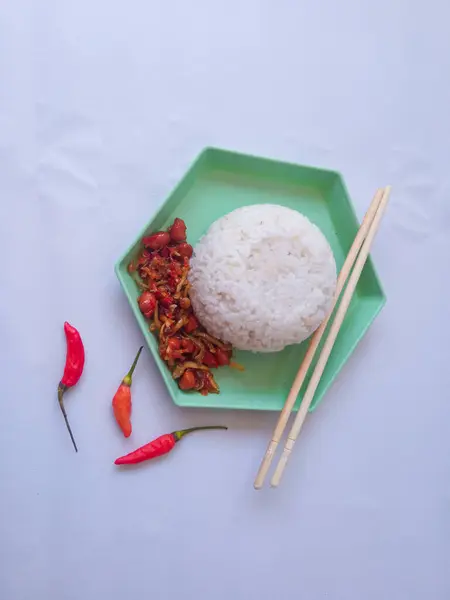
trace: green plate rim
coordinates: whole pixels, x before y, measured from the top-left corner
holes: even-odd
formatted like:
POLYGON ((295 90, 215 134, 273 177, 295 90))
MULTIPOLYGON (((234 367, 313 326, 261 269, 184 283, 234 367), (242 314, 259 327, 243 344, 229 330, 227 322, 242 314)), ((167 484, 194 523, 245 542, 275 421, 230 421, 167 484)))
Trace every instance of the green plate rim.
MULTIPOLYGON (((234 151, 229 149, 212 146, 206 146, 190 163, 184 174, 178 182, 165 197, 139 232, 132 242, 115 263, 114 270, 121 287, 125 294, 135 317, 152 355, 162 376, 174 404, 180 407, 191 408, 211 408, 227 410, 262 410, 272 412, 279 412, 279 408, 251 408, 247 406, 219 406, 212 400, 208 400, 209 396, 195 395, 201 398, 201 403, 196 401, 192 404, 184 402, 180 403, 173 389, 173 380, 165 364, 161 359, 156 351, 156 339, 142 320, 138 305, 131 296, 122 278, 121 267, 125 260, 139 241, 146 233, 162 211, 165 205, 177 192, 183 185, 195 165, 210 152, 226 153, 231 155, 265 161, 276 164, 307 169, 327 173, 339 178, 348 200, 348 206, 355 221, 359 225, 354 205, 341 171, 310 165, 306 165, 257 155, 234 151)), ((331 387, 358 344, 365 335, 387 302, 387 296, 370 254, 367 260, 370 262, 379 291, 379 302, 376 309, 361 331, 360 335, 340 358, 337 376, 325 386, 320 395, 315 397, 309 410, 310 413, 315 410, 331 387)))

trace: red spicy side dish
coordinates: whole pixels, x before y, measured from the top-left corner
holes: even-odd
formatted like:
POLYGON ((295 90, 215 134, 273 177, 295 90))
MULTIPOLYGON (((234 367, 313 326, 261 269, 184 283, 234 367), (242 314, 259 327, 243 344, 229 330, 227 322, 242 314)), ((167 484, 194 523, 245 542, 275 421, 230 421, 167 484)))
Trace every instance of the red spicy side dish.
POLYGON ((230 364, 232 346, 208 334, 198 321, 193 311, 189 297, 190 285, 188 281, 189 261, 193 253, 193 248, 186 240, 186 226, 183 220, 176 218, 167 231, 160 231, 143 238, 143 249, 135 262, 131 262, 128 269, 135 279, 142 292, 138 299, 138 304, 143 315, 151 321, 150 329, 159 336, 159 355, 167 363, 181 390, 196 390, 205 396, 209 393, 219 393, 219 388, 210 369, 230 364))

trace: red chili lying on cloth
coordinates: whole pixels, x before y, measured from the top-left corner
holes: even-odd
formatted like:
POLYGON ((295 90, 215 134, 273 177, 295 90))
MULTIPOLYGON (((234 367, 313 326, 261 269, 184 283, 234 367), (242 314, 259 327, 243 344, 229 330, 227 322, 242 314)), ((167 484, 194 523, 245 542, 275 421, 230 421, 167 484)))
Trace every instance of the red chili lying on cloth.
POLYGON ((64 329, 66 337, 67 349, 64 373, 58 387, 58 399, 61 410, 74 447, 76 452, 78 451, 68 420, 63 401, 63 396, 67 389, 74 386, 79 380, 82 374, 84 366, 85 358, 84 346, 79 333, 76 329, 67 322, 64 322, 64 329))
POLYGON ((179 430, 169 434, 165 434, 159 437, 154 440, 130 453, 115 460, 115 465, 123 465, 136 464, 166 454, 172 450, 177 442, 185 435, 194 431, 212 429, 229 429, 225 426, 202 426, 181 430, 179 430))
POLYGON ((182 391, 195 390, 204 395, 219 392, 219 388, 210 369, 231 364, 232 346, 208 334, 194 315, 189 296, 190 285, 188 279, 189 261, 193 253, 193 247, 186 242, 186 225, 182 219, 176 218, 167 231, 159 231, 143 238, 142 242, 143 246, 137 261, 130 263, 128 270, 142 291, 138 299, 139 308, 144 316, 151 320, 150 329, 159 336, 159 352, 161 357, 167 364, 182 391))

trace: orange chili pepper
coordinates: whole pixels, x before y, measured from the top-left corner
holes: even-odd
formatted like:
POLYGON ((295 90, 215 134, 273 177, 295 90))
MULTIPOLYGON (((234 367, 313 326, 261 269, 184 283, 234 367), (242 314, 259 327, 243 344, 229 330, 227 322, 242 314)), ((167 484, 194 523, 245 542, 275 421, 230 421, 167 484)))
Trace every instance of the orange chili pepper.
POLYGON ((128 373, 123 379, 112 401, 112 405, 115 418, 125 437, 129 437, 132 431, 131 418, 131 411, 132 407, 131 396, 131 392, 132 376, 136 366, 143 347, 141 346, 128 373))

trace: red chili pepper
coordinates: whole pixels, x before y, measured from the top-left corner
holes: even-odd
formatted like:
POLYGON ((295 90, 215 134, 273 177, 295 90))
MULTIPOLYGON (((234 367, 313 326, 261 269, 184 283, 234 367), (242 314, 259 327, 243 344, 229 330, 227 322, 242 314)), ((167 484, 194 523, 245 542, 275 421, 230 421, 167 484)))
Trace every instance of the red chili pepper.
POLYGON ((58 401, 69 433, 75 450, 77 452, 77 446, 69 424, 63 401, 63 396, 67 389, 74 386, 79 380, 82 374, 84 366, 85 358, 84 346, 79 333, 76 329, 67 322, 64 322, 64 329, 67 346, 66 361, 63 376, 58 386, 58 401))
POLYGON ((182 347, 185 352, 189 354, 189 353, 193 353, 195 349, 195 346, 191 339, 182 339, 182 347))
POLYGON ((179 440, 185 435, 194 431, 210 429, 229 429, 225 426, 203 426, 201 427, 195 427, 183 430, 179 430, 169 434, 165 434, 132 452, 115 460, 115 465, 123 465, 136 464, 165 454, 171 451, 179 440))
POLYGON ((217 359, 215 355, 210 352, 210 351, 206 350, 203 359, 203 364, 211 368, 217 368, 219 364, 217 359))
POLYGON ((219 366, 224 366, 229 364, 230 362, 230 358, 229 353, 222 349, 218 348, 216 352, 216 358, 219 366))
POLYGON ((170 234, 166 232, 157 232, 149 236, 143 238, 143 243, 145 247, 149 247, 150 249, 155 250, 160 249, 167 245, 170 241, 170 234))
POLYGON ((181 242, 186 240, 186 230, 187 228, 185 223, 182 219, 176 218, 173 223, 169 230, 170 238, 175 242, 181 242))
POLYGON ((160 294, 160 296, 159 300, 161 305, 166 308, 170 308, 171 305, 174 304, 174 299, 168 294, 160 294))
POLYGON ((129 437, 132 431, 131 418, 131 408, 132 410, 131 394, 132 376, 136 366, 143 347, 141 346, 128 373, 123 379, 116 393, 113 398, 112 403, 115 418, 125 437, 129 437))
POLYGON ((193 253, 193 248, 190 244, 186 243, 180 243, 176 248, 176 249, 178 253, 181 257, 191 258, 193 253))
POLYGON ((184 326, 184 331, 185 329, 186 333, 190 333, 199 327, 199 323, 196 317, 192 314, 190 314, 188 318, 188 323, 184 326))
POLYGON ((186 391, 192 389, 194 389, 196 385, 196 380, 194 372, 190 369, 187 369, 183 374, 179 381, 179 385, 180 389, 186 391))
POLYGON ((154 313, 156 305, 156 299, 154 294, 149 291, 145 291, 139 296, 138 301, 139 307, 141 311, 146 318, 151 318, 154 313))

